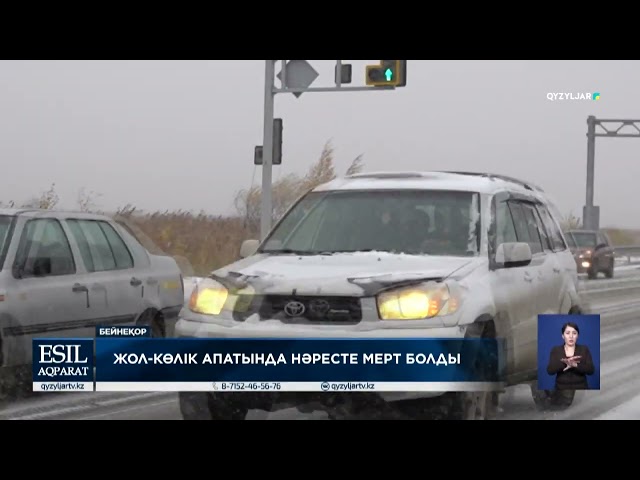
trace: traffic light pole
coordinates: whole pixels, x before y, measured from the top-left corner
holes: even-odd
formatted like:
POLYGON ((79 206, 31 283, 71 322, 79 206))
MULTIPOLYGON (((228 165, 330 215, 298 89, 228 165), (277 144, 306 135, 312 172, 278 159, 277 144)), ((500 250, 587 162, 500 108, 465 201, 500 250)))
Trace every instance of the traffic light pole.
POLYGON ((640 138, 640 120, 597 119, 595 116, 589 116, 587 120, 587 171, 586 194, 586 201, 583 210, 583 229, 588 230, 598 230, 600 227, 600 214, 599 207, 594 205, 595 150, 595 141, 596 137, 625 137, 640 138), (632 133, 618 133, 626 126, 632 126, 636 131, 632 133), (607 128, 606 123, 621 124, 615 128, 611 127, 607 128), (596 126, 600 126, 605 133, 596 133, 596 126))
MULTIPOLYGON (((275 94, 274 87, 275 65, 275 60, 267 60, 265 63, 265 81, 264 104, 264 120, 262 160, 262 199, 261 222, 261 240, 265 239, 270 229, 272 212, 272 190, 273 144, 274 106, 275 94)), ((286 81, 286 71, 283 75, 283 82, 286 81)))
POLYGON ((342 84, 351 82, 350 65, 348 78, 343 78, 343 65, 341 60, 336 60, 336 72, 335 87, 322 87, 310 88, 309 86, 318 75, 305 60, 289 61, 291 63, 296 62, 290 72, 286 60, 282 60, 282 70, 279 76, 281 83, 281 88, 275 88, 275 65, 278 60, 265 60, 264 108, 262 158, 262 184, 260 237, 263 241, 271 230, 272 212, 272 181, 273 159, 274 111, 275 95, 279 93, 291 93, 298 97, 303 93, 324 92, 386 91, 395 90, 395 85, 388 85, 344 87, 342 84))

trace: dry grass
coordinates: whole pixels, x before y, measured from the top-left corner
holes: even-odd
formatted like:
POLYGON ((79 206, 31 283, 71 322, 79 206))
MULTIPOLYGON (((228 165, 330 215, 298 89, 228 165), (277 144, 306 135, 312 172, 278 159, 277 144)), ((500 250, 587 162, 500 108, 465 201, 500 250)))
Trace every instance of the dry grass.
MULTIPOLYGON (((227 217, 181 211, 142 212, 130 205, 120 208, 116 213, 102 212, 95 206, 98 193, 81 190, 77 200, 78 210, 106 213, 126 222, 149 251, 153 253, 164 253, 175 257, 182 269, 184 274, 202 276, 239 258, 239 251, 242 241, 249 238, 258 238, 259 228, 261 187, 255 185, 249 189, 238 191, 235 200, 237 215, 227 217)), ((334 164, 334 149, 327 141, 317 161, 304 176, 288 174, 273 184, 273 221, 277 220, 296 199, 310 189, 337 176, 334 164)), ((4 203, 0 202, 0 206, 24 206, 51 209, 57 208, 59 200, 54 183, 48 190, 26 202, 18 203, 12 201, 4 203)), ((363 168, 361 154, 350 165, 346 173, 356 173, 363 168)))
POLYGON ((240 245, 246 238, 256 238, 249 227, 248 229, 242 217, 230 218, 203 215, 194 215, 184 212, 168 213, 136 215, 131 218, 139 228, 147 234, 154 244, 169 255, 186 258, 193 269, 192 273, 188 271, 184 273, 200 276, 231 262, 238 258, 240 245))
MULTIPOLYGON (((154 253, 164 253, 175 257, 182 269, 184 274, 202 276, 239 258, 239 248, 244 239, 257 238, 259 227, 261 190, 258 185, 246 190, 242 190, 237 193, 235 201, 237 215, 228 217, 199 214, 183 211, 146 213, 128 205, 118 210, 114 217, 126 221, 149 250, 154 253)), ((283 176, 273 187, 273 220, 277 220, 297 198, 316 185, 335 178, 334 153, 331 144, 327 142, 318 160, 303 177, 292 174, 283 176)), ((606 229, 615 245, 640 244, 640 230, 606 229)), ((18 205, 55 209, 59 201, 53 184, 47 191, 27 202, 18 205)), ((95 206, 95 199, 100 195, 93 192, 80 191, 77 202, 80 211, 99 211, 95 206)), ((577 228, 581 220, 569 213, 562 221, 564 228, 577 228)), ((358 156, 351 164, 346 173, 354 173, 363 169, 362 156, 358 156)), ((15 202, 6 202, 5 206, 16 206, 15 202)))

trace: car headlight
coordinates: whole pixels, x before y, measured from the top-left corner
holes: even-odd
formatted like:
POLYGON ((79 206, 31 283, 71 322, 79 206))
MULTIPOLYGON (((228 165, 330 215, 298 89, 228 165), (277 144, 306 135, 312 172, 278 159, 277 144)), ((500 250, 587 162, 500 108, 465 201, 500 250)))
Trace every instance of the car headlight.
POLYGON ((380 319, 385 320, 418 320, 453 314, 458 310, 462 300, 459 288, 453 283, 426 282, 418 285, 385 291, 377 295, 377 303, 380 319))
POLYGON ((232 292, 218 282, 210 278, 206 278, 199 282, 192 291, 189 301, 188 307, 192 312, 208 315, 219 315, 223 310, 232 311, 246 311, 251 303, 253 292, 249 287, 244 289, 232 292))

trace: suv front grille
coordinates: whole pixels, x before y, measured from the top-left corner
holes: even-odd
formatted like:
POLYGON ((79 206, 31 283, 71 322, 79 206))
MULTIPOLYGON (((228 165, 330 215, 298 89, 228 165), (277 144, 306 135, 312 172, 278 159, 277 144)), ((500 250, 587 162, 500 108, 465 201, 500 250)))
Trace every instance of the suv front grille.
POLYGON ((277 319, 285 323, 303 323, 324 324, 338 323, 343 325, 356 324, 362 320, 362 310, 359 298, 342 296, 304 296, 282 295, 255 295, 247 312, 241 314, 237 311, 233 317, 238 321, 243 321, 254 313, 258 313, 261 319, 277 319))

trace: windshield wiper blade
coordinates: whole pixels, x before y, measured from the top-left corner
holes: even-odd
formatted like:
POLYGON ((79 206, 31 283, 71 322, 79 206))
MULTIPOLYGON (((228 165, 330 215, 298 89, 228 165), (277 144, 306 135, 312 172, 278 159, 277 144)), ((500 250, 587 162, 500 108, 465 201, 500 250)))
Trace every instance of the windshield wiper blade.
POLYGON ((347 249, 343 250, 319 251, 313 252, 313 253, 321 255, 328 255, 344 253, 356 253, 379 252, 389 252, 389 250, 371 249, 362 249, 348 250, 347 249))
POLYGON ((314 252, 308 251, 299 250, 291 249, 265 249, 260 251, 260 253, 279 254, 288 254, 303 255, 307 255, 314 254, 314 252))

